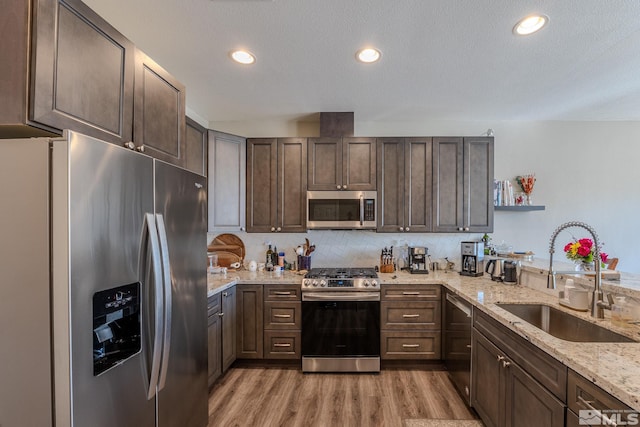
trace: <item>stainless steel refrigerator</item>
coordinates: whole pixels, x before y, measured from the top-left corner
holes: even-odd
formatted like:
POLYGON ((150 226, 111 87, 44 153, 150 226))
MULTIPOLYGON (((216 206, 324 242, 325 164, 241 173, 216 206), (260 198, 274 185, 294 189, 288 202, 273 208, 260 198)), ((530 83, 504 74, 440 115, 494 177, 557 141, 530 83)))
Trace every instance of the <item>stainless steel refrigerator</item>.
POLYGON ((0 140, 1 278, 0 299, 0 426, 7 427, 23 425, 151 427, 206 426, 208 417, 207 366, 206 272, 203 260, 206 249, 206 178, 126 149, 69 131, 61 139, 0 140))

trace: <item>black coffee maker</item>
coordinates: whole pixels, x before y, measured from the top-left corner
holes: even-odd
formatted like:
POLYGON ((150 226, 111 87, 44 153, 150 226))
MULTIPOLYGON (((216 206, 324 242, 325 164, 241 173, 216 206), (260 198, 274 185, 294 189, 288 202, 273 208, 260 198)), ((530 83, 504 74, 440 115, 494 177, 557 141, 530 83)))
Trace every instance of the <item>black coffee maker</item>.
POLYGON ((470 241, 468 242, 461 242, 461 246, 462 268, 460 272, 461 275, 476 277, 482 276, 484 272, 484 242, 480 241, 470 241))

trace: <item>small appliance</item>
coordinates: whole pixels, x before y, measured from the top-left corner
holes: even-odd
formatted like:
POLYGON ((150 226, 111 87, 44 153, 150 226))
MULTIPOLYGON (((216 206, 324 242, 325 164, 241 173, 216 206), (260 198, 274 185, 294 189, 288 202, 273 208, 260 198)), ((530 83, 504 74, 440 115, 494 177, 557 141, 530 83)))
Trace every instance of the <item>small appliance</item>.
POLYGON ((485 271, 491 275, 491 280, 496 281, 503 281, 504 273, 504 259, 492 259, 487 262, 485 271))
POLYGON ((484 268, 484 242, 480 241, 469 241, 467 242, 461 242, 461 246, 462 268, 460 272, 461 275, 476 277, 482 276, 484 268))
POLYGON ((504 262, 504 277, 503 282, 506 284, 517 284, 518 272, 518 261, 512 261, 508 260, 504 262))
POLYGON ((427 259, 428 249, 425 247, 409 247, 409 272, 413 274, 428 274, 428 263, 427 259))
POLYGON ((376 229, 377 191, 354 191, 307 191, 307 229, 376 229))

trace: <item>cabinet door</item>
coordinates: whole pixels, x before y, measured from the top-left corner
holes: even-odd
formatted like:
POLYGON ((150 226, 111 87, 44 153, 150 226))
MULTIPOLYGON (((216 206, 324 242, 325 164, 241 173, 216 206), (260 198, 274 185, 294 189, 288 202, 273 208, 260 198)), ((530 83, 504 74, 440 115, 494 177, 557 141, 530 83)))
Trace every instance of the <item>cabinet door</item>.
POLYGON ((222 292, 222 301, 221 303, 222 311, 224 315, 222 319, 222 372, 225 372, 233 363, 236 359, 236 320, 237 316, 236 303, 236 287, 234 286, 222 292))
POLYGON ((218 377, 222 374, 221 351, 222 338, 221 319, 218 312, 215 313, 208 316, 208 383, 209 387, 213 384, 218 377))
POLYGON ((247 159, 246 212, 247 232, 270 232, 275 230, 277 215, 277 184, 277 140, 273 138, 247 139, 247 159))
POLYGON ((405 145, 404 138, 377 138, 377 179, 378 185, 377 232, 400 232, 404 231, 405 221, 405 145))
POLYGON ((34 20, 31 105, 30 119, 58 130, 70 129, 108 141, 120 144, 132 140, 133 99, 134 89, 134 48, 133 44, 79 0, 35 1, 34 20))
POLYGON ((504 381, 502 373, 503 369, 498 358, 503 357, 500 353, 499 349, 479 333, 473 330, 472 335, 472 359, 471 400, 472 407, 478 412, 484 424, 488 427, 494 427, 501 426, 504 418, 504 381))
POLYGON ((133 139, 136 146, 143 146, 146 154, 164 161, 180 166, 184 166, 185 161, 183 150, 185 135, 185 86, 181 83, 143 52, 137 49, 135 65, 134 108, 133 139))
MULTIPOLYGON (((246 204, 246 138, 211 130, 208 137, 209 152, 208 173, 208 232, 236 232, 245 230, 246 204)), ((271 183, 267 179, 262 185, 271 183)))
POLYGON ((375 138, 350 137, 342 139, 342 190, 356 190, 360 191, 377 189, 376 178, 376 142, 375 138))
POLYGON ((434 223, 433 232, 453 232, 462 231, 463 219, 463 142, 462 138, 433 138, 433 207, 434 223))
POLYGON ((186 132, 184 149, 185 157, 185 168, 198 174, 205 176, 207 175, 207 151, 208 133, 206 129, 194 120, 186 116, 186 132))
POLYGON ((494 212, 493 199, 494 155, 494 142, 492 137, 464 137, 464 144, 464 216, 463 223, 466 231, 475 232, 493 232, 493 216, 494 212))
POLYGON ((308 144, 308 190, 341 190, 343 178, 342 175, 343 168, 342 163, 342 138, 310 138, 308 144))
POLYGON ((564 427, 565 406, 535 380, 521 369, 517 364, 512 363, 504 368, 506 373, 505 394, 505 406, 506 410, 505 427, 564 427))
POLYGON ((236 289, 237 313, 237 359, 263 359, 263 285, 237 285, 236 289))
POLYGON ((277 188, 277 219, 276 230, 284 232, 306 232, 306 201, 307 179, 307 140, 303 138, 285 138, 277 140, 277 188))
POLYGON ((404 174, 405 208, 404 231, 411 232, 428 232, 432 230, 432 225, 433 221, 432 217, 433 201, 432 193, 433 189, 432 156, 432 138, 408 138, 405 143, 405 170, 404 174))

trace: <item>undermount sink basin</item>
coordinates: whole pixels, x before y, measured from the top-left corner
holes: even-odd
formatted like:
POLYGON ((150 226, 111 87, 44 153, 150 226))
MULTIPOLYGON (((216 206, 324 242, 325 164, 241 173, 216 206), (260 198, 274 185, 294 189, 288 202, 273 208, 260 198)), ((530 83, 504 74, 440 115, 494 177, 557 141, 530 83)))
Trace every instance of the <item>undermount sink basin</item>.
POLYGON ((496 305, 549 334, 560 339, 575 342, 610 342, 614 343, 629 342, 635 342, 635 340, 619 334, 579 318, 550 306, 539 304, 514 304, 500 303, 496 305))

